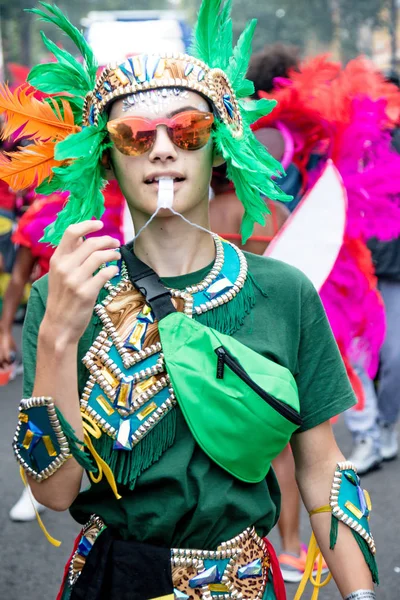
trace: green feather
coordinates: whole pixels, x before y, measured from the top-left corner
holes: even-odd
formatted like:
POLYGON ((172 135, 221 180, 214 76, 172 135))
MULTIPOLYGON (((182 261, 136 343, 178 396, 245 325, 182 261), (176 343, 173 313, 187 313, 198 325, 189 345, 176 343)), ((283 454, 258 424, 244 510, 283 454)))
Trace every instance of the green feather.
POLYGON ((86 91, 90 91, 92 88, 92 82, 89 78, 87 73, 81 63, 78 62, 75 57, 65 50, 58 47, 56 44, 46 37, 43 31, 40 32, 44 46, 52 53, 59 63, 70 69, 72 74, 80 78, 85 84, 86 91))
POLYGON ((104 211, 104 199, 102 191, 106 183, 104 176, 104 169, 101 163, 101 158, 104 151, 112 145, 108 140, 107 132, 105 128, 106 118, 104 115, 97 127, 93 126, 85 128, 79 133, 71 135, 55 146, 55 155, 60 160, 72 161, 69 164, 53 169, 54 177, 52 181, 43 183, 39 190, 47 194, 56 189, 70 192, 69 199, 62 211, 57 216, 56 221, 46 228, 44 237, 42 241, 57 245, 60 241, 67 227, 72 224, 95 218, 100 219, 104 211))
POLYGON ((261 99, 260 100, 246 101, 240 101, 239 104, 246 124, 250 125, 259 119, 269 114, 274 108, 277 104, 277 100, 261 99))
POLYGON ((99 140, 99 131, 98 127, 93 126, 89 126, 84 128, 78 133, 70 135, 64 140, 57 144, 55 150, 55 156, 56 160, 61 161, 73 159, 85 158, 97 151, 99 140))
POLYGON ((44 2, 38 2, 49 14, 40 9, 28 9, 28 11, 40 17, 41 20, 53 24, 60 29, 71 39, 78 49, 83 57, 91 85, 90 87, 93 88, 95 84, 96 76, 98 66, 92 50, 86 41, 82 33, 71 23, 57 6, 44 2))
POLYGON ((62 190, 62 183, 55 174, 51 179, 47 178, 38 186, 35 189, 36 194, 47 196, 62 190))
MULTIPOLYGON (((71 189, 69 199, 62 211, 58 213, 56 221, 46 228, 44 236, 41 241, 54 245, 58 245, 66 229, 72 224, 79 223, 93 218, 100 219, 104 212, 104 197, 100 190, 106 181, 102 178, 100 166, 91 170, 84 171, 81 167, 80 172, 81 184, 80 189, 75 190, 71 189), (84 187, 87 190, 83 191, 84 187)), ((69 179, 63 179, 64 184, 69 179)), ((71 188, 75 187, 71 184, 71 188)))
POLYGON ((219 57, 216 51, 219 39, 220 25, 220 12, 222 0, 208 0, 202 3, 198 15, 197 23, 194 29, 191 46, 189 50, 189 53, 203 61, 210 67, 217 67, 219 64, 219 57))
POLYGON ((70 95, 67 99, 70 103, 73 109, 77 125, 82 123, 83 100, 87 93, 92 90, 96 82, 97 64, 92 51, 88 45, 81 32, 70 23, 57 6, 51 5, 41 1, 40 4, 49 14, 40 9, 33 9, 29 11, 39 16, 41 20, 55 25, 65 33, 75 44, 83 56, 84 61, 83 65, 70 53, 60 48, 49 39, 41 32, 43 42, 48 51, 53 54, 58 62, 38 65, 31 70, 28 76, 29 83, 36 88, 46 93, 60 96, 66 93, 70 95))
MULTIPOLYGON (((75 57, 65 50, 59 47, 47 37, 43 31, 40 31, 41 38, 46 48, 52 53, 59 63, 68 66, 78 73, 78 75, 85 79, 87 74, 82 64, 77 61, 75 57)), ((90 83, 88 80, 88 86, 90 83)))
POLYGON ((36 191, 47 195, 57 190, 64 191, 69 191, 69 199, 62 211, 57 216, 56 221, 47 227, 42 241, 57 245, 60 241, 67 227, 72 224, 95 218, 99 219, 104 212, 104 198, 101 190, 107 185, 104 176, 104 169, 101 163, 101 158, 104 151, 112 146, 108 138, 108 133, 106 128, 107 116, 103 114, 97 126, 86 127, 76 134, 71 134, 64 140, 55 145, 55 157, 61 161, 68 161, 68 164, 53 169, 53 180, 44 182, 36 191))
POLYGON ((237 98, 245 98, 253 95, 255 91, 255 88, 253 82, 247 79, 244 79, 238 86, 236 89, 236 94, 237 98))
POLYGON ((219 67, 225 71, 228 66, 230 58, 232 54, 233 40, 233 28, 232 21, 230 17, 232 4, 232 0, 227 0, 222 8, 219 19, 220 21, 220 28, 219 28, 217 44, 218 44, 219 67))
POLYGON ((74 96, 85 96, 88 90, 81 79, 72 73, 70 69, 64 65, 57 63, 48 63, 35 66, 30 72, 28 76, 28 82, 34 87, 46 93, 52 94, 57 93, 68 93, 74 96))
POLYGON ((248 22, 235 47, 227 70, 228 77, 232 86, 235 91, 240 86, 246 75, 251 57, 252 46, 252 42, 257 21, 258 20, 254 19, 248 22))

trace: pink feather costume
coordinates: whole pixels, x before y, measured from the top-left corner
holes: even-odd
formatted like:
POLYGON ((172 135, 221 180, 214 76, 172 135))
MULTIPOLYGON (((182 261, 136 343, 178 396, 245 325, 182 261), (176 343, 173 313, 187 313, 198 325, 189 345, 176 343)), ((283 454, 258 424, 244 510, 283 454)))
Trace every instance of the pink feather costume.
MULTIPOLYGON (((365 243, 371 236, 386 241, 400 234, 400 187, 397 182, 400 169, 400 155, 391 149, 391 130, 400 120, 400 92, 396 86, 386 82, 369 61, 361 57, 352 61, 343 69, 336 63, 330 62, 324 55, 304 63, 299 72, 291 71, 289 80, 279 81, 278 88, 273 93, 260 96, 278 99, 278 108, 270 116, 260 120, 255 127, 273 126, 274 119, 283 122, 297 141, 293 160, 303 172, 311 153, 317 153, 333 160, 341 175, 348 195, 348 208, 345 239, 337 260, 320 294, 351 381, 362 406, 363 393, 360 383, 351 366, 354 361, 361 362, 371 378, 376 374, 380 350, 385 334, 385 315, 383 303, 378 290, 371 255, 365 243)), ((304 187, 309 189, 319 176, 322 164, 321 160, 319 166, 308 174, 304 187)))
MULTIPOLYGON (((40 277, 48 272, 50 259, 56 248, 40 242, 46 227, 55 220, 57 213, 61 211, 68 197, 67 193, 57 193, 50 196, 38 196, 20 220, 13 236, 14 243, 29 248, 32 254, 36 259, 40 268, 40 277)), ((122 230, 123 222, 123 213, 125 201, 116 181, 111 181, 104 190, 105 204, 105 211, 101 219, 104 223, 104 227, 101 231, 101 235, 110 235, 124 243, 122 230)))

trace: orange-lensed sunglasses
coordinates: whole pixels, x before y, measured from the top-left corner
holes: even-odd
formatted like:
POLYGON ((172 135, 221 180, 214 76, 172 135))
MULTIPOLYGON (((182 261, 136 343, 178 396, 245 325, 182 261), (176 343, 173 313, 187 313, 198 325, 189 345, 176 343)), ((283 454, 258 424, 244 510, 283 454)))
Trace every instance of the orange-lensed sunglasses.
POLYGON ((191 151, 197 150, 205 146, 209 140, 214 119, 213 114, 208 112, 192 111, 183 111, 170 118, 163 118, 152 120, 143 117, 129 116, 109 121, 107 127, 111 141, 121 153, 131 156, 139 156, 149 151, 155 143, 158 126, 165 126, 169 137, 174 144, 181 149, 191 151))

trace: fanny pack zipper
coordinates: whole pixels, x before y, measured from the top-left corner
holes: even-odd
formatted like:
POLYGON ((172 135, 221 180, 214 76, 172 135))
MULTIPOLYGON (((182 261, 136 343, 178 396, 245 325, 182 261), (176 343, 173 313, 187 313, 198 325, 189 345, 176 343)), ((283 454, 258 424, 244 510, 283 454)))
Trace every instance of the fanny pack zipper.
POLYGON ((253 381, 237 360, 222 346, 215 349, 218 358, 217 365, 217 379, 223 379, 225 364, 245 383, 275 410, 281 415, 294 424, 300 426, 302 422, 301 416, 291 407, 285 404, 268 393, 260 387, 257 383, 253 381))

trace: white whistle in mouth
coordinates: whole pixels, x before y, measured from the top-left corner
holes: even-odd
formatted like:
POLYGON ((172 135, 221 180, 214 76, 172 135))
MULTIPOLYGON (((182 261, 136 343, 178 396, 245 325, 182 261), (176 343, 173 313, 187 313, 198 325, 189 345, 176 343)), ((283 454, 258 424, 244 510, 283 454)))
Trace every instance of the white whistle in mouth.
POLYGON ((158 185, 158 191, 157 208, 173 208, 174 192, 174 180, 171 178, 160 178, 158 185))

